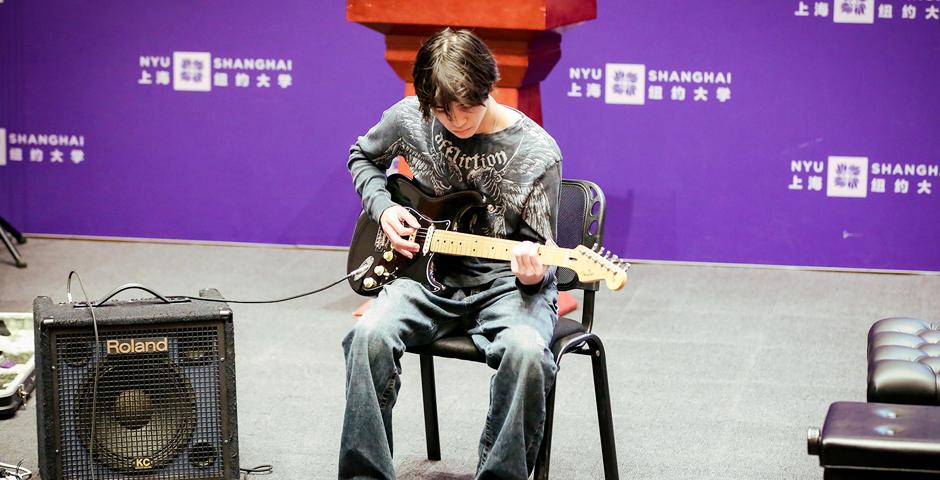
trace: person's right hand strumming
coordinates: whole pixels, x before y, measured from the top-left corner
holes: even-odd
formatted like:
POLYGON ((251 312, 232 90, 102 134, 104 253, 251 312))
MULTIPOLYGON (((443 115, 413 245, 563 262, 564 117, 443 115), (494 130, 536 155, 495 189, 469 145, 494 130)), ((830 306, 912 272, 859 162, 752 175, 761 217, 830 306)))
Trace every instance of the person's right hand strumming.
POLYGON ((407 258, 413 258, 414 252, 418 252, 421 248, 418 244, 407 239, 411 235, 420 227, 419 223, 409 210, 399 205, 395 205, 383 211, 380 218, 380 224, 384 232, 390 240, 394 250, 407 258))

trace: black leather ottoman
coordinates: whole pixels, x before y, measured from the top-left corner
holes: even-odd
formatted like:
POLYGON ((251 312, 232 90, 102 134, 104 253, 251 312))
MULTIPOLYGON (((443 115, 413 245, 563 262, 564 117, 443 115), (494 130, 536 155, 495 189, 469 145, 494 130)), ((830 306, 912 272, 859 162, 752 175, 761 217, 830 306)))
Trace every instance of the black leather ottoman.
POLYGON ((827 480, 846 479, 940 479, 940 407, 851 402, 836 402, 831 405, 822 430, 811 428, 808 434, 808 450, 811 455, 818 455, 827 480))
POLYGON ((868 340, 868 389, 867 398, 869 402, 878 402, 919 405, 940 405, 940 388, 938 388, 938 372, 940 372, 940 325, 929 323, 920 319, 898 317, 884 319, 873 324, 869 331, 868 340))

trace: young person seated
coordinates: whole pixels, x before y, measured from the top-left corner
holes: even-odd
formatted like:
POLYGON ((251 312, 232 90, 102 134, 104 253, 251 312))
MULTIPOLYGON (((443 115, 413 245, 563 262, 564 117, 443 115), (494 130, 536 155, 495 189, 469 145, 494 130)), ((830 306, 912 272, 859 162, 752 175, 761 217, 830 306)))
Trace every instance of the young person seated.
POLYGON ((342 342, 346 361, 346 404, 339 459, 339 479, 395 479, 391 415, 400 385, 400 360, 405 350, 457 332, 469 334, 495 372, 491 381, 491 401, 480 439, 476 479, 526 479, 532 471, 541 442, 546 412, 546 397, 557 372, 549 346, 557 316, 555 269, 542 265, 537 254, 538 245, 552 242, 556 232, 562 156, 554 139, 522 112, 500 104, 490 94, 499 76, 492 52, 470 31, 446 29, 428 38, 418 51, 413 71, 416 96, 403 99, 384 112, 380 121, 351 147, 348 166, 365 210, 380 225, 398 253, 411 259, 420 246, 407 238, 420 226, 409 210, 393 202, 387 187, 386 171, 396 156, 406 157, 417 184, 436 195, 469 190, 480 192, 487 203, 467 223, 468 233, 521 241, 507 262, 459 256, 438 256, 436 276, 447 288, 434 292, 410 278, 398 278, 387 285, 342 342))

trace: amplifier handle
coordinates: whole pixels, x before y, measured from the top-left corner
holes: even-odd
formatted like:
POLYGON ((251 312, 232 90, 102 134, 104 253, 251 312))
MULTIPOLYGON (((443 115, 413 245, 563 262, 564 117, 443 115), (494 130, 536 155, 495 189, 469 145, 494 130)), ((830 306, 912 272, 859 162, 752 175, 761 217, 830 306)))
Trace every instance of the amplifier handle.
MULTIPOLYGON (((181 301, 189 301, 187 300, 178 300, 174 301, 169 299, 149 288, 141 284, 133 283, 128 283, 118 287, 97 301, 92 303, 93 306, 100 306, 105 302, 109 300, 114 296, 126 290, 135 289, 143 290, 164 301, 164 303, 177 303, 181 301)), ((77 303, 76 307, 84 306, 84 303, 77 303)))

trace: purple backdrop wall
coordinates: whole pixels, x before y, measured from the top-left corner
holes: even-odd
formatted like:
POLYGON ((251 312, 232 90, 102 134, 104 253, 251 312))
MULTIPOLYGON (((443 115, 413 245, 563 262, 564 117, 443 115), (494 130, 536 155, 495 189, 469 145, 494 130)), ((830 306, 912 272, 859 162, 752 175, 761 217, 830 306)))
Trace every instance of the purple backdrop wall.
MULTIPOLYGON (((562 60, 542 86, 545 125, 563 147, 565 176, 594 179, 602 186, 609 200, 608 247, 628 258, 897 269, 940 270, 940 137, 935 133, 940 115, 940 3, 923 0, 730 1, 599 0, 598 19, 565 32, 562 60)), ((384 43, 380 34, 346 22, 344 1, 279 1, 276 8, 257 2, 117 2, 104 9, 90 1, 2 0, 0 14, 0 212, 26 232, 258 242, 347 245, 359 205, 344 167, 347 148, 401 94, 402 86, 382 59, 384 43)))

